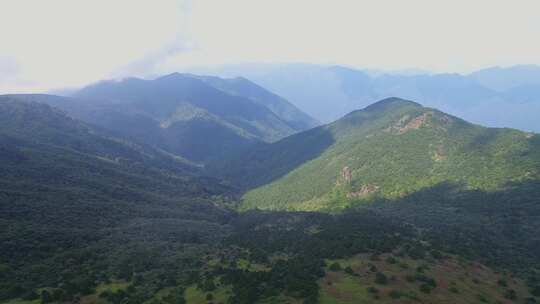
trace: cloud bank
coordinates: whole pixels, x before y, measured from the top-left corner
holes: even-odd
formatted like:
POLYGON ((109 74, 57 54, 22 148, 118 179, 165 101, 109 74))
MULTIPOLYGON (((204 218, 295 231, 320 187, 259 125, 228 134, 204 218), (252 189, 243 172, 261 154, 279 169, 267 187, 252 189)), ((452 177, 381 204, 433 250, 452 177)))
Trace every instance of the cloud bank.
POLYGON ((19 76, 33 85, 14 85, 13 81, 0 78, 0 91, 15 91, 23 89, 40 90, 56 87, 76 86, 107 77, 120 77, 134 74, 140 76, 162 73, 197 65, 229 64, 251 62, 301 62, 342 64, 366 68, 385 69, 418 68, 437 71, 464 72, 492 65, 540 64, 540 2, 536 0, 456 0, 452 1, 416 0, 401 1, 387 0, 339 0, 333 1, 311 0, 229 0, 225 1, 203 0, 188 1, 174 0, 147 1, 119 0, 53 0, 43 1, 21 0, 3 0, 0 4, 0 57, 12 58, 17 62, 19 76))

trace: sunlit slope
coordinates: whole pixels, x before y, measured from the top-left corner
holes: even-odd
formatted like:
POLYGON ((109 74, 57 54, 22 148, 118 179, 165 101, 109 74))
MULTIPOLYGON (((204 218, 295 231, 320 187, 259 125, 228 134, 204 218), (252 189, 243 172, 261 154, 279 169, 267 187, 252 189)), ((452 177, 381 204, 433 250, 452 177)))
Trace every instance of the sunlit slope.
POLYGON ((328 136, 332 137, 331 143, 324 149, 313 155, 284 175, 275 177, 273 181, 249 191, 244 195, 243 208, 306 210, 341 209, 358 202, 372 199, 376 197, 397 198, 424 188, 444 182, 460 183, 467 188, 490 190, 502 187, 508 182, 538 178, 540 165, 540 136, 511 129, 495 129, 474 125, 431 108, 423 107, 416 103, 395 98, 390 98, 349 114, 333 123, 308 132, 301 133, 266 147, 263 159, 260 152, 244 155, 245 167, 257 168, 251 173, 249 182, 236 177, 247 185, 257 183, 257 176, 270 176, 273 169, 285 165, 278 166, 280 159, 276 154, 295 155, 295 159, 302 159, 302 154, 311 146, 318 149, 312 133, 327 134, 320 139, 328 142, 328 136), (289 149, 302 148, 303 152, 289 149))

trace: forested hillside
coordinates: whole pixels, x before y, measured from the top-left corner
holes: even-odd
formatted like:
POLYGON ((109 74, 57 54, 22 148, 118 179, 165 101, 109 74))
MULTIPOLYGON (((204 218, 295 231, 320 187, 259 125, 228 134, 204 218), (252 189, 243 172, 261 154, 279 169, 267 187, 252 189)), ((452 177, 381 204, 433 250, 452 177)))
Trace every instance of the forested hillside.
MULTIPOLYGON (((537 136, 510 130, 488 130, 408 101, 390 99, 354 113, 333 124, 288 137, 274 144, 261 144, 249 153, 259 161, 250 169, 239 165, 228 173, 238 178, 228 186, 217 178, 201 177, 201 168, 184 159, 147 145, 138 143, 72 118, 56 108, 20 97, 2 96, 0 103, 0 304, 76 303, 115 304, 125 303, 172 304, 359 303, 536 303, 540 294, 539 184, 535 179, 537 136), (457 158, 465 162, 460 168, 463 179, 426 179, 420 171, 405 176, 418 178, 422 183, 402 183, 397 186, 422 185, 396 195, 380 187, 360 188, 361 196, 347 197, 359 179, 352 164, 344 171, 340 158, 325 158, 327 164, 335 163, 339 175, 332 183, 334 200, 324 201, 323 211, 344 211, 336 213, 247 210, 240 213, 233 209, 240 203, 235 185, 245 187, 289 177, 289 172, 327 155, 333 149, 348 161, 355 159, 349 151, 371 151, 388 163, 375 169, 417 168, 411 165, 422 158, 421 146, 435 137, 453 143, 428 155, 433 163, 457 158), (467 172, 468 160, 479 160, 475 152, 489 157, 484 164, 496 165, 500 171, 478 165, 467 172), (373 137, 389 140, 405 137, 392 145, 370 140, 368 146, 352 144, 359 139, 368 140, 373 137), (478 171, 492 173, 489 180, 470 172, 478 171), (462 152, 465 146, 470 153, 468 159, 462 152), (524 167, 532 173, 521 176, 524 167), (517 176, 509 183, 510 174, 517 176), (425 139, 413 141, 419 135, 425 139)), ((322 167, 309 181, 319 187, 318 180, 330 167, 322 167)), ((290 208, 283 205, 260 205, 261 208, 290 208)), ((291 210, 306 205, 290 204, 291 210)))
MULTIPOLYGON (((90 288, 94 288, 96 280, 105 280, 108 274, 121 272, 122 264, 130 261, 139 250, 157 253, 157 248, 176 248, 185 242, 196 244, 217 238, 227 230, 223 226, 231 212, 217 206, 215 202, 226 201, 230 191, 215 180, 195 176, 191 166, 162 152, 107 135, 79 121, 73 120, 58 110, 44 104, 25 102, 7 97, 0 97, 0 241, 2 248, 0 255, 1 275, 0 298, 34 297, 38 287, 61 287, 62 299, 68 300, 90 288)), ((168 250, 159 253, 166 256, 172 252, 168 250)), ((136 267, 130 262, 128 267, 136 267)))
POLYGON ((450 182, 462 185, 466 189, 476 189, 490 191, 504 188, 507 183, 534 180, 540 176, 540 135, 509 129, 498 129, 481 127, 416 103, 395 98, 390 98, 349 114, 334 123, 298 134, 273 144, 260 146, 242 155, 221 169, 226 177, 247 188, 253 188, 244 195, 242 208, 253 208, 291 210, 337 210, 377 198, 396 199, 440 183, 450 182))

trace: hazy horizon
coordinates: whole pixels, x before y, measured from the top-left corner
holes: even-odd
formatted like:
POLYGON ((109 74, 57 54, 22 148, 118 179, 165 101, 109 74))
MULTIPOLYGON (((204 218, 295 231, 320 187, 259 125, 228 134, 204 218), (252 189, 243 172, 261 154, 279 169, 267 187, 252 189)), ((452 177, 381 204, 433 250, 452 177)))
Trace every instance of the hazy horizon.
POLYGON ((263 1, 259 2, 238 0, 221 2, 203 0, 191 1, 168 0, 159 2, 107 1, 79 1, 57 0, 42 2, 23 0, 7 0, 0 3, 0 10, 6 14, 0 20, 0 33, 3 39, 0 49, 0 92, 39 92, 60 88, 78 87, 98 80, 131 76, 146 77, 203 66, 214 66, 256 63, 295 63, 341 65, 361 69, 391 71, 421 70, 433 72, 465 73, 493 66, 505 67, 524 64, 540 64, 540 21, 536 16, 540 3, 536 1, 519 1, 519 6, 515 3, 499 1, 464 1, 440 2, 417 0, 404 2, 380 1, 263 1))

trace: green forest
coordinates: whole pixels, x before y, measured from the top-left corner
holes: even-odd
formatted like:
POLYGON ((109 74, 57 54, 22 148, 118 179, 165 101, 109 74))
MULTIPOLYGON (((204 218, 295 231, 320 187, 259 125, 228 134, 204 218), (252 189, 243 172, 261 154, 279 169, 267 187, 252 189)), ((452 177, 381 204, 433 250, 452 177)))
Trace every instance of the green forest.
POLYGON ((337 122, 293 135, 275 143, 259 143, 235 156, 201 166, 149 144, 123 138, 115 132, 75 119, 47 104, 6 96, 0 98, 0 304, 77 303, 156 303, 187 304, 318 303, 537 303, 540 299, 540 183, 538 177, 540 165, 540 136, 510 129, 491 129, 473 125, 447 114, 406 101, 390 99, 352 113, 337 122))

